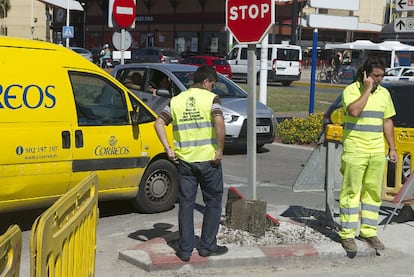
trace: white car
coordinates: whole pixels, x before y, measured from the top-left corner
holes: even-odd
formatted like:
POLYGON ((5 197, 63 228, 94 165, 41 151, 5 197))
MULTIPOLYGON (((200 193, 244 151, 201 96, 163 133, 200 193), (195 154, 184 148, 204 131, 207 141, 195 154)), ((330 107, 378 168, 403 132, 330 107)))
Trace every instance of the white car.
POLYGON ((396 81, 405 80, 414 81, 414 67, 408 66, 400 66, 398 67, 394 67, 387 70, 385 72, 383 80, 386 81, 396 81))

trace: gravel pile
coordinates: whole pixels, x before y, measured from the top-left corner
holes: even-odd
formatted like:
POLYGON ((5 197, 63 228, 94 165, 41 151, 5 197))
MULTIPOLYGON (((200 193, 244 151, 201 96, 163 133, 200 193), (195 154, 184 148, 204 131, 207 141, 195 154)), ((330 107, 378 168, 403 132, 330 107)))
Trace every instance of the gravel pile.
POLYGON ((282 221, 279 226, 267 228, 264 236, 260 237, 256 237, 253 235, 246 231, 231 229, 224 225, 221 225, 217 238, 219 244, 230 245, 247 246, 270 245, 288 244, 307 243, 315 243, 332 240, 328 237, 310 227, 282 221))

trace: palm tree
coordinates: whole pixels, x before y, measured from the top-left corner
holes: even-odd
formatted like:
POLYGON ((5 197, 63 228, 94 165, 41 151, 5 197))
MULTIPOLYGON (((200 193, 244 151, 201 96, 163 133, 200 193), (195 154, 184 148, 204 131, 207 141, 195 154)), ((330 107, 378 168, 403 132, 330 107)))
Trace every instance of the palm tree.
POLYGON ((0 18, 5 18, 7 16, 7 12, 9 11, 11 7, 10 0, 0 0, 0 18))

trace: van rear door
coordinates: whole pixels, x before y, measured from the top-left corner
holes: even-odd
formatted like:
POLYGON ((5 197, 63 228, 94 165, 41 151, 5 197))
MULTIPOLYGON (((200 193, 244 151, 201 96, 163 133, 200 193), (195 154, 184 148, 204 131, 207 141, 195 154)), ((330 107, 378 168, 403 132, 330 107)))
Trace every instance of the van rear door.
POLYGON ((301 66, 300 61, 301 63, 301 50, 296 48, 286 48, 278 47, 277 50, 276 58, 274 62, 274 65, 276 70, 276 74, 279 75, 290 75, 297 76, 300 74, 301 66))

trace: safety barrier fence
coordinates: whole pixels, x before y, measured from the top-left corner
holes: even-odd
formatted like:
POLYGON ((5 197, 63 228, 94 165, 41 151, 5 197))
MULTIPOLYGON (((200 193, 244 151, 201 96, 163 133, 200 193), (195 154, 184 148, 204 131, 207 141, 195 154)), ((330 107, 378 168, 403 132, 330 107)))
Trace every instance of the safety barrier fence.
POLYGON ((399 191, 414 168, 414 162, 413 158, 414 146, 413 148, 414 139, 413 141, 414 136, 413 132, 409 129, 396 127, 394 131, 395 137, 395 143, 396 151, 398 155, 398 160, 396 164, 389 162, 388 163, 383 185, 383 200, 392 201, 394 197, 399 191))
POLYGON ((19 276, 20 265, 20 261, 22 246, 22 233, 18 225, 12 225, 0 238, 0 277, 12 277, 19 276))
MULTIPOLYGON (((98 179, 96 173, 91 174, 58 199, 55 203, 36 219, 32 227, 30 241, 30 276, 37 277, 60 276, 65 277, 82 276, 94 276, 95 268, 96 234, 96 228, 98 220, 98 179)), ((20 256, 22 241, 21 231, 18 226, 12 226, 5 234, 0 237, 0 276, 19 276, 20 256)))

